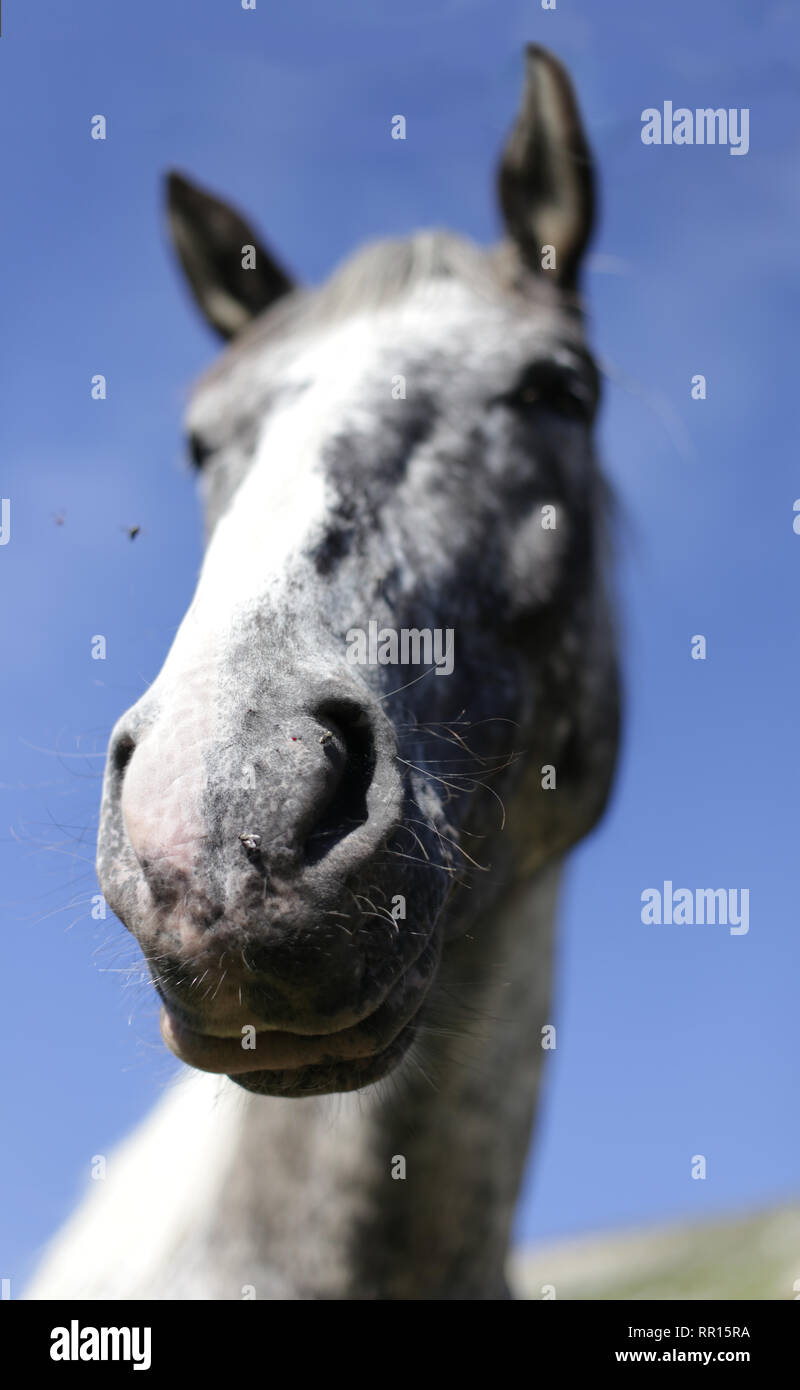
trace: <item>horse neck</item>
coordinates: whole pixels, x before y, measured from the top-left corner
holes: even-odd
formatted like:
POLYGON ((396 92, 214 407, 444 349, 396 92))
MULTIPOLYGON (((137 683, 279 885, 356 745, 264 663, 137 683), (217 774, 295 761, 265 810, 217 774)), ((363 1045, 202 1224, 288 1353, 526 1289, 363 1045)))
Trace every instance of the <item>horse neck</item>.
POLYGON ((548 1021, 552 928, 558 869, 549 868, 525 885, 510 891, 493 918, 447 947, 440 977, 439 999, 401 1072, 367 1092, 351 1096, 287 1102, 248 1097, 239 1117, 239 1135, 218 1206, 217 1258, 238 1231, 236 1271, 252 1269, 255 1297, 404 1298, 497 1298, 505 1295, 504 1267, 511 1223, 528 1145, 543 1053, 541 1027, 548 1021))

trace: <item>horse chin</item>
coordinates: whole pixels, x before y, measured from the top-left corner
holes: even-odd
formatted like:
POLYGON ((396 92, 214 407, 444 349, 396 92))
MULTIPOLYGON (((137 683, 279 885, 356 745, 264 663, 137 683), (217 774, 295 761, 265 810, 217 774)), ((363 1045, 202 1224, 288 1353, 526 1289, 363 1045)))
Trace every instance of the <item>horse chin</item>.
POLYGON ((285 1098, 304 1098, 359 1090, 379 1082, 390 1074, 404 1058, 416 1035, 418 1021, 414 1018, 385 1049, 368 1057, 346 1061, 313 1064, 298 1069, 277 1071, 269 1070, 230 1075, 229 1079, 252 1094, 285 1098))

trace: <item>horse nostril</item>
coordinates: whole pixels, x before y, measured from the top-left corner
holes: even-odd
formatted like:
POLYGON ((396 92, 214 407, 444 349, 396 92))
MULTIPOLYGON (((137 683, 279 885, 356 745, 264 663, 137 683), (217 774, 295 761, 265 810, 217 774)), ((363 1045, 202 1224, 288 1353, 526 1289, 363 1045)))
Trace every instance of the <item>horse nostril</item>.
POLYGON ((134 752, 136 745, 132 736, 124 732, 117 738, 111 751, 111 763, 117 775, 122 777, 134 752))
POLYGON ((365 709, 352 699, 326 703, 313 713, 323 729, 319 740, 327 755, 337 760, 337 775, 330 798, 321 809, 305 839, 305 860, 310 865, 317 863, 338 843, 368 819, 367 794, 371 785, 375 768, 375 747, 371 721, 365 709))

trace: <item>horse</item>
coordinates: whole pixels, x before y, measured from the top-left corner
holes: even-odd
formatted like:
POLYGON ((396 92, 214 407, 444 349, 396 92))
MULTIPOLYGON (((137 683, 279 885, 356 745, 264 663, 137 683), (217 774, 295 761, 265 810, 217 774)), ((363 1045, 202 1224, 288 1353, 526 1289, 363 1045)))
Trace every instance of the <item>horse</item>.
POLYGON ((571 79, 554 55, 529 44, 521 104, 498 166, 502 238, 488 249, 443 230, 363 246, 319 288, 301 288, 238 212, 176 171, 167 178, 168 217, 176 250, 196 303, 227 346, 194 390, 186 418, 189 447, 204 499, 208 543, 195 594, 156 680, 117 724, 109 742, 98 837, 98 878, 106 901, 139 945, 160 1002, 162 1038, 186 1066, 48 1251, 30 1298, 496 1300, 512 1297, 504 1268, 548 1045, 554 920, 564 858, 598 821, 610 793, 618 739, 619 687, 607 538, 610 500, 592 441, 601 379, 587 342, 579 275, 595 218, 595 174, 571 79))

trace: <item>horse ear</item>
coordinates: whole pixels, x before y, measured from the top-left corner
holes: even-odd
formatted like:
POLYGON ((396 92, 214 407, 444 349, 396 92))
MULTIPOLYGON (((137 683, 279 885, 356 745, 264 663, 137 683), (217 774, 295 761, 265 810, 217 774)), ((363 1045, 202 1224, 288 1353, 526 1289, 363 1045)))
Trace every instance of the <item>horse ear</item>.
POLYGON ((532 43, 526 46, 526 79, 521 107, 501 161, 499 173, 499 197, 506 227, 527 266, 537 271, 548 269, 548 246, 556 249, 552 270, 559 284, 567 288, 575 288, 580 260, 591 235, 594 219, 595 195, 592 159, 571 82, 563 65, 546 50, 532 43))
POLYGON ((173 170, 167 177, 167 209, 172 240, 196 301, 209 323, 225 338, 231 338, 254 317, 293 287, 290 277, 264 248, 246 221, 232 208, 173 170))

